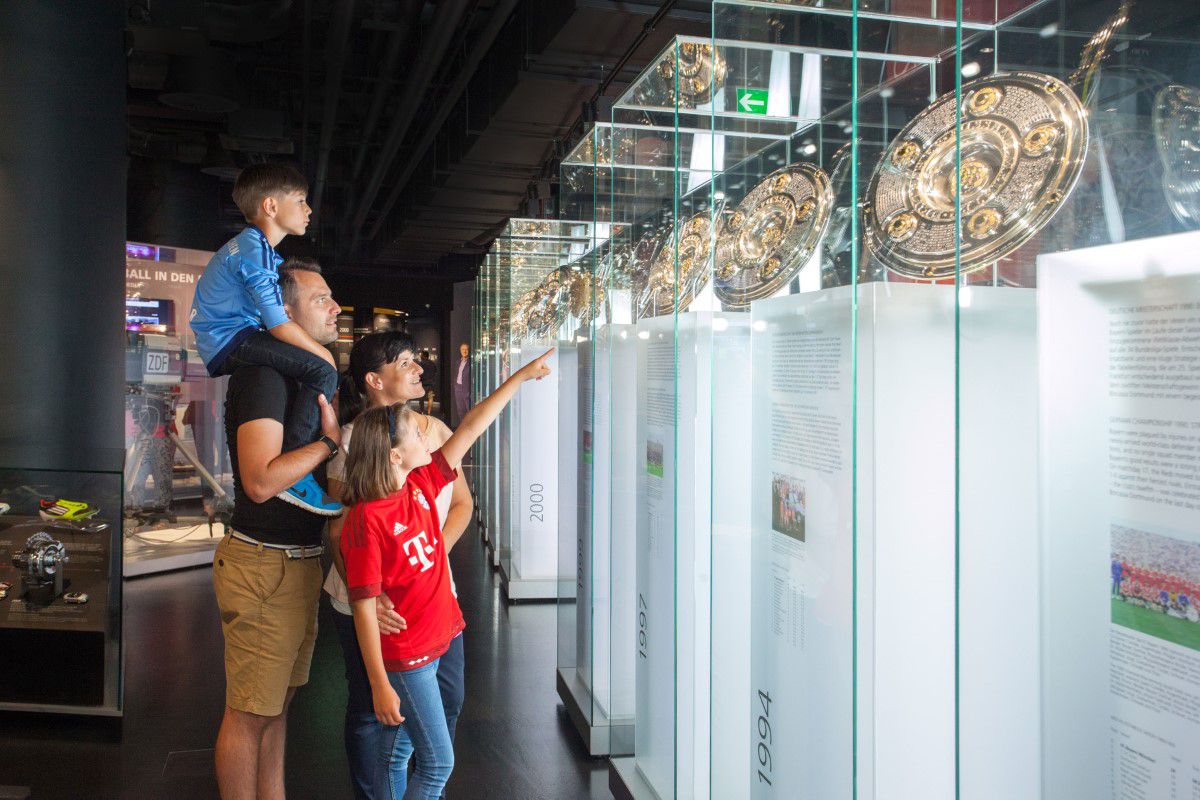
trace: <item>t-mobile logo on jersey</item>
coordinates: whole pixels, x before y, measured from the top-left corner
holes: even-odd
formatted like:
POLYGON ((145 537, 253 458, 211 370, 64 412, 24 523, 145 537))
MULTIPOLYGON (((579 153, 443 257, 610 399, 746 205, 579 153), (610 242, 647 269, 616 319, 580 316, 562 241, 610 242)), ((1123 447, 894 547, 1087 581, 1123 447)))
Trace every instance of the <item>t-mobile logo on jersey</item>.
POLYGON ((410 565, 415 566, 420 565, 420 571, 424 572, 434 566, 434 562, 427 557, 434 552, 434 547, 429 543, 425 530, 421 532, 403 543, 403 550, 408 557, 410 565))

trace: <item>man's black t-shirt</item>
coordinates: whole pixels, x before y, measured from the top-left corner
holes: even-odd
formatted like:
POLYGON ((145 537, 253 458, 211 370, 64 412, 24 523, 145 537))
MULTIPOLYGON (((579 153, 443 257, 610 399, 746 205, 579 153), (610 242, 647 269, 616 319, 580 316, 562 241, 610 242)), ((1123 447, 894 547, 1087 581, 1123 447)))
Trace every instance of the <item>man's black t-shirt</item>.
POLYGON ((229 380, 225 406, 225 424, 234 477, 235 501, 231 524, 234 529, 264 543, 298 546, 313 546, 321 544, 323 527, 327 519, 273 497, 263 503, 255 503, 243 491, 237 455, 237 429, 244 423, 260 419, 272 419, 284 424, 289 409, 299 386, 298 382, 285 378, 271 368, 246 366, 236 370, 229 380))

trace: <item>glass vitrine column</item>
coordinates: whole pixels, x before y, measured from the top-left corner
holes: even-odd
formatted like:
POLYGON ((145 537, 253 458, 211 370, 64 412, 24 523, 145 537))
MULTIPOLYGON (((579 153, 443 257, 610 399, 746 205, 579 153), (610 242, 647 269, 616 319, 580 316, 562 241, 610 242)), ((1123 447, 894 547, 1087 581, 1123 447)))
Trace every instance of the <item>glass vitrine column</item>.
MULTIPOLYGON (((502 584, 510 600, 556 600, 560 578, 557 542, 559 519, 559 433, 560 379, 556 378, 525 386, 499 420, 501 486, 499 560, 502 584)), ((512 219, 492 247, 504 288, 502 306, 506 322, 501 324, 506 376, 559 343, 568 317, 572 270, 567 265, 583 256, 592 246, 591 222, 532 219, 512 219)), ((572 341, 564 341, 564 351, 552 357, 551 368, 575 373, 575 354, 572 341)))

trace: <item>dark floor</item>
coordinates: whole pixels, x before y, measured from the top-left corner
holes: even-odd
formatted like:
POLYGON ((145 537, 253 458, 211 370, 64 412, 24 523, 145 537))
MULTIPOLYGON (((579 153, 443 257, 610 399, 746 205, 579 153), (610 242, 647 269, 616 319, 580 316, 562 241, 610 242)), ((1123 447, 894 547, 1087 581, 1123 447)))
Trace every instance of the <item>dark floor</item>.
MULTIPOLYGON (((111 798, 187 800, 217 797, 211 750, 223 704, 221 640, 208 569, 199 569, 126 582, 126 648, 125 715, 122 723, 0 714, 0 785, 32 786, 32 800, 98 800, 111 798)), ((558 702, 554 686, 556 637, 554 604, 506 605, 478 537, 469 530, 451 556, 466 621, 467 699, 458 727, 455 770, 447 794, 456 800, 579 800, 610 797, 604 761, 587 757, 558 702)), ((341 729, 345 697, 341 652, 331 624, 322 619, 310 684, 298 694, 289 719, 288 792, 290 798, 349 798, 341 729)), ((0 658, 37 657, 32 654, 0 653, 0 658)))

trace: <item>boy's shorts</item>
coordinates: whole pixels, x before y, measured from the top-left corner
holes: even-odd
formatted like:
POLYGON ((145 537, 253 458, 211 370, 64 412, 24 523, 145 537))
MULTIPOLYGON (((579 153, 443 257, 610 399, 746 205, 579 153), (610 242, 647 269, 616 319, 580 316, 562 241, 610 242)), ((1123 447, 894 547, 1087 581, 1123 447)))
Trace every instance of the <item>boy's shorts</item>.
POLYGON ((259 547, 233 539, 227 535, 217 547, 213 565, 213 581, 225 641, 226 703, 230 708, 264 716, 277 716, 282 713, 288 689, 307 684, 317 630, 317 613, 322 579, 321 558, 289 559, 282 551, 259 547))

